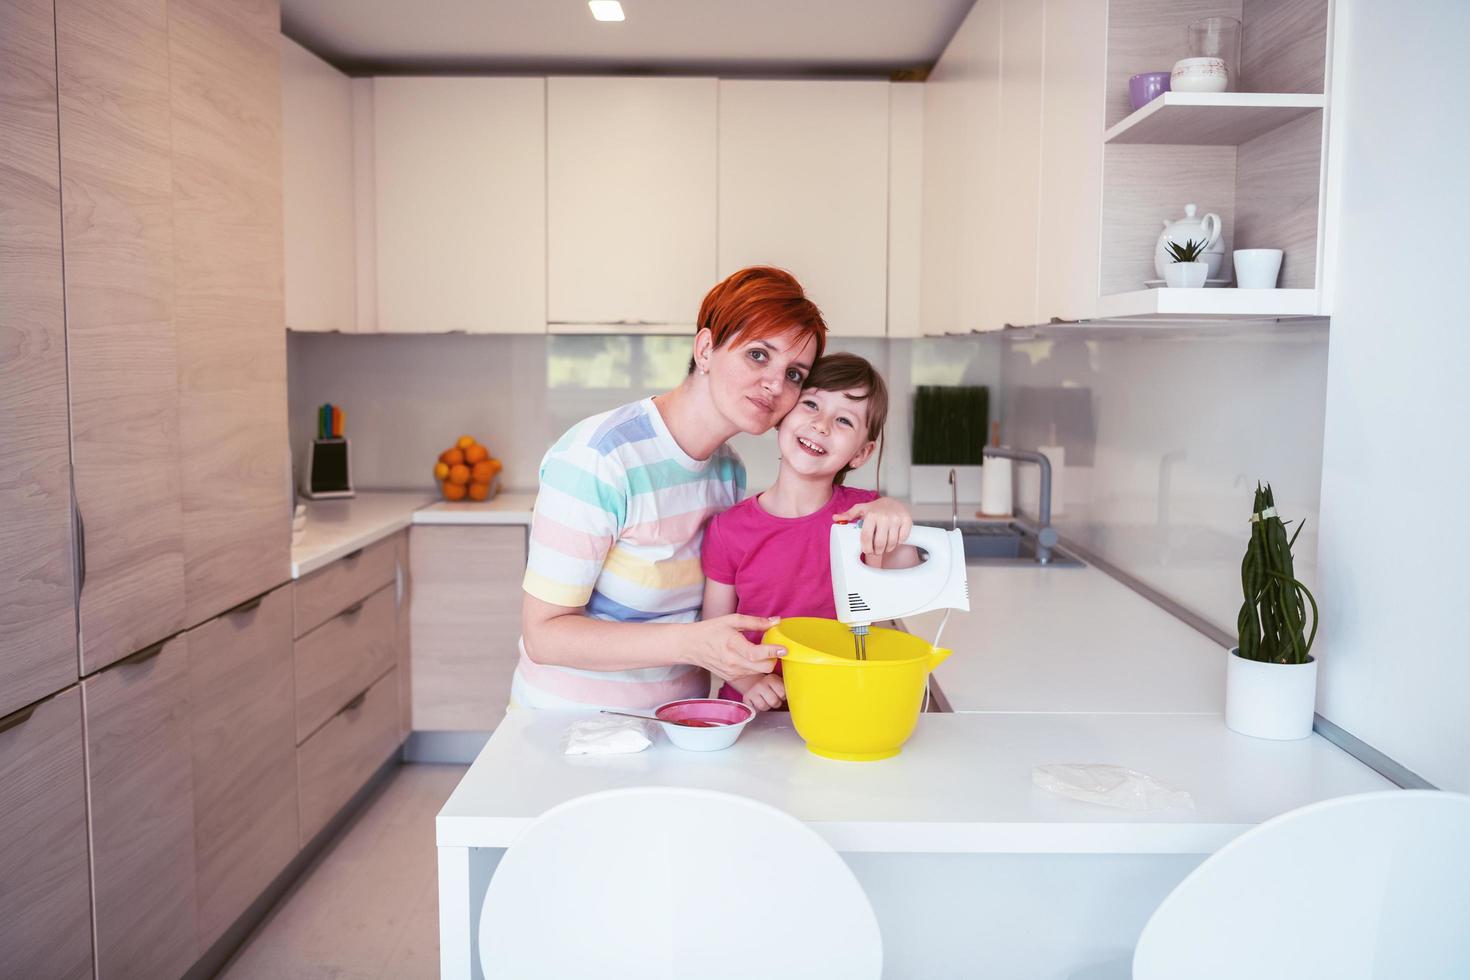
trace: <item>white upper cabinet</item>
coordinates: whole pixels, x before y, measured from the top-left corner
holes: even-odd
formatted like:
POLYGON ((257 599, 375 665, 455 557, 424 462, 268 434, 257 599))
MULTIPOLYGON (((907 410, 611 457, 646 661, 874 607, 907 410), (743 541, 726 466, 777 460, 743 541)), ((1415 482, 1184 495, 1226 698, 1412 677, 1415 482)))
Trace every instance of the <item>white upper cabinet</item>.
MULTIPOLYGON (((1043 119, 1043 4, 1030 0, 1002 0, 1001 76, 996 163, 998 173, 991 225, 991 267, 994 271, 995 297, 994 317, 1003 325, 1030 325, 1037 322, 1038 216, 1040 192, 1039 170, 1043 119)), ((998 325, 993 322, 983 325, 990 329, 998 325)))
POLYGON ((822 310, 832 334, 843 336, 886 335, 888 218, 889 83, 885 81, 735 81, 720 81, 719 148, 718 277, 751 265, 774 265, 791 271, 822 310))
POLYGON ((1037 303, 1038 320, 1082 320, 1095 316, 1098 302, 1100 189, 1102 177, 1105 47, 1099 40, 1106 34, 1107 8, 1094 0, 1047 0, 1045 15, 1043 102, 1041 140, 1037 303))
POLYGON ((402 78, 375 78, 373 88, 375 212, 378 328, 390 332, 544 332, 546 321, 546 203, 545 80, 538 78, 448 77, 402 78))
POLYGON ((913 337, 921 335, 920 302, 922 235, 924 88, 923 84, 894 84, 890 91, 890 117, 887 335, 891 337, 913 337))
POLYGON ((286 327, 299 331, 353 330, 356 325, 355 220, 353 178, 353 120, 351 79, 295 42, 281 36, 281 78, 283 151, 284 285, 286 327))
POLYGON ((628 330, 673 324, 692 328, 703 296, 716 281, 717 80, 710 78, 618 78, 576 77, 547 80, 547 316, 553 331, 614 326, 628 330))
POLYGON ((1002 192, 999 183, 999 156, 1001 0, 977 0, 931 73, 925 87, 925 121, 921 322, 924 334, 996 329, 1003 324, 997 312, 995 255, 1001 231, 996 223, 995 202, 1002 192))

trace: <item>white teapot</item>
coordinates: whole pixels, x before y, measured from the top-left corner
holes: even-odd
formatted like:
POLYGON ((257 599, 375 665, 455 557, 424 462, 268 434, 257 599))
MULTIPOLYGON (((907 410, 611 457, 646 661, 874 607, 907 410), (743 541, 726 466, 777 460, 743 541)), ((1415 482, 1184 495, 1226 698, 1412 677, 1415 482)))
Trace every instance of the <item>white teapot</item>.
POLYGON ((1157 275, 1160 279, 1164 278, 1165 267, 1174 261, 1166 249, 1166 243, 1172 241, 1180 245, 1192 240, 1197 242, 1203 240, 1207 243, 1201 259, 1208 265, 1207 277, 1212 280, 1218 277, 1224 257, 1224 244, 1221 237, 1223 227, 1220 215, 1208 212, 1202 219, 1196 217, 1197 206, 1191 202, 1185 206, 1185 218, 1171 222, 1167 219, 1163 221, 1164 229, 1158 237, 1155 254, 1155 267, 1157 275))

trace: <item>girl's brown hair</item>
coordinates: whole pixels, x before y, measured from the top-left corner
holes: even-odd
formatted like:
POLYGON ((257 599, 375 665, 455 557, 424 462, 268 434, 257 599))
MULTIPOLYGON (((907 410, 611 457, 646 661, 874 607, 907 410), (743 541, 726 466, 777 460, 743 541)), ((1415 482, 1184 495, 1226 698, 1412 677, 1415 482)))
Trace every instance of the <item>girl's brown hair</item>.
MULTIPOLYGON (((773 267, 757 266, 739 270, 712 288, 701 303, 696 329, 710 329, 716 349, 724 346, 729 342, 770 338, 793 330, 815 341, 814 359, 820 359, 824 349, 827 327, 819 309, 806 295, 801 285, 791 273, 773 267)), ((694 362, 691 357, 689 369, 692 374, 694 362)))
MULTIPOLYGON (((860 389, 867 393, 861 398, 866 402, 867 440, 879 442, 877 467, 880 476, 883 446, 883 434, 888 412, 888 392, 882 376, 867 360, 855 354, 840 352, 818 359, 803 384, 803 390, 811 389, 840 392, 860 389)), ((841 485, 851 468, 845 467, 834 477, 834 483, 841 485)))

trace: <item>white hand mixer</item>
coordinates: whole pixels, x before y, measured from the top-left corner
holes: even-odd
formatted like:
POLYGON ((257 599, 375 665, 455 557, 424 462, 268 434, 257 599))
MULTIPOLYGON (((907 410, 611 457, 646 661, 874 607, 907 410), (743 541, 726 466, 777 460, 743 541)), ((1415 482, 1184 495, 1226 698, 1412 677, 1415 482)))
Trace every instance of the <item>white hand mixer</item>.
POLYGON ((834 598, 838 621, 848 625, 853 633, 856 659, 867 660, 866 639, 872 623, 939 609, 970 611, 962 531, 915 525, 903 543, 917 547, 925 558, 917 567, 886 569, 870 566, 862 560, 861 524, 833 524, 830 536, 830 555, 834 598))

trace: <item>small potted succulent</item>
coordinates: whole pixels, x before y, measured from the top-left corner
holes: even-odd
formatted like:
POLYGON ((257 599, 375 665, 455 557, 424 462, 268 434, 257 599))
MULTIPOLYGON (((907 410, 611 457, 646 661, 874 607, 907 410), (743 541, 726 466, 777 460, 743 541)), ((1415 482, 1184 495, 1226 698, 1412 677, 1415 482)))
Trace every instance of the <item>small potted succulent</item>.
POLYGON ((1183 244, 1170 240, 1165 242, 1165 248, 1171 261, 1163 267, 1165 282, 1168 287, 1198 288, 1204 287, 1207 279, 1209 266, 1203 255, 1209 244, 1207 240, 1197 241, 1190 239, 1183 244))
POLYGON ((1256 737, 1281 740, 1306 738, 1312 731, 1318 666, 1310 654, 1317 630, 1318 610, 1313 594, 1294 576, 1291 549, 1304 524, 1288 539, 1285 523, 1276 513, 1271 487, 1256 485, 1250 539, 1241 567, 1244 601, 1238 617, 1238 644, 1227 657, 1225 722, 1231 730, 1256 737), (1309 634, 1305 626, 1308 606, 1312 614, 1309 634))

